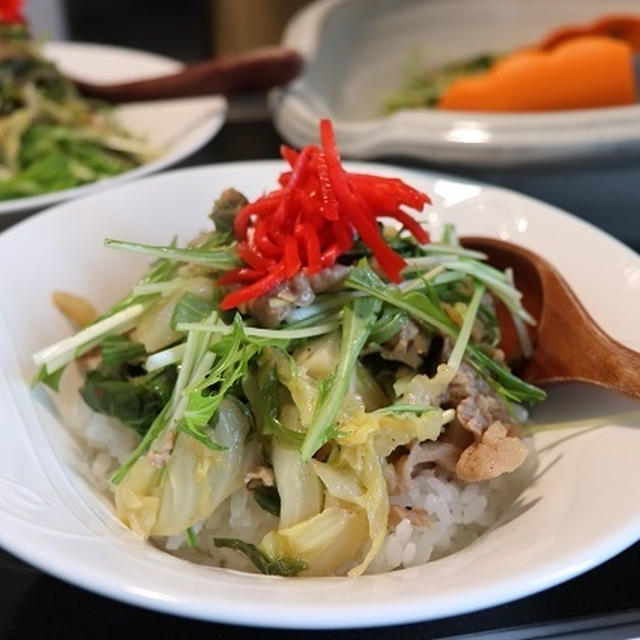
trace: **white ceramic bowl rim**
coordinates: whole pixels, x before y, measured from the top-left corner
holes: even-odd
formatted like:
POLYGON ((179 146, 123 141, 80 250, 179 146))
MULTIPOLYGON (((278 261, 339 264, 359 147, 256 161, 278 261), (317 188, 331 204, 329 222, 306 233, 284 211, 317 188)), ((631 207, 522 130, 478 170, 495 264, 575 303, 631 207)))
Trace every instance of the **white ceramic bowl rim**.
MULTIPOLYGON (((77 463, 75 448, 59 425, 70 410, 68 388, 52 401, 41 390, 32 395, 24 383, 32 371, 28 354, 64 330, 65 324, 48 308, 48 293, 56 286, 68 286, 79 292, 93 290, 103 304, 135 278, 145 261, 108 252, 95 253, 106 234, 158 242, 178 230, 183 241, 201 227, 213 197, 232 182, 252 198, 274 181, 284 163, 269 161, 219 165, 169 172, 56 207, 19 224, 0 235, 0 291, 0 331, 13 339, 0 342, 0 404, 6 425, 12 425, 0 454, 0 542, 7 550, 57 577, 112 598, 169 613, 216 621, 257 626, 308 628, 358 627, 409 622, 457 614, 509 601, 554 585, 587 570, 631 545, 640 535, 640 474, 635 461, 640 432, 615 426, 583 434, 569 444, 555 434, 541 434, 535 441, 548 449, 540 456, 548 471, 526 490, 522 510, 457 554, 419 567, 362 578, 281 579, 191 565, 139 542, 114 518, 108 505, 96 497, 67 457, 77 463), (29 246, 43 260, 31 269, 26 265, 19 284, 9 269, 29 246), (621 500, 610 500, 599 492, 605 471, 615 471, 618 465, 628 470, 624 478, 615 474, 607 479, 621 500), (94 289, 105 273, 111 274, 103 292, 94 289)), ((436 230, 447 220, 455 220, 463 233, 499 235, 538 250, 560 268, 598 321, 616 338, 638 349, 636 327, 640 308, 628 301, 627 314, 617 314, 610 280, 618 277, 627 300, 637 300, 640 287, 640 257, 596 228, 550 206, 509 191, 447 177, 380 165, 352 164, 354 170, 399 176, 434 195, 435 207, 426 216, 436 230), (562 248, 566 235, 593 258, 584 264, 562 248)), ((562 390, 556 404, 572 406, 590 401, 598 393, 562 390)))

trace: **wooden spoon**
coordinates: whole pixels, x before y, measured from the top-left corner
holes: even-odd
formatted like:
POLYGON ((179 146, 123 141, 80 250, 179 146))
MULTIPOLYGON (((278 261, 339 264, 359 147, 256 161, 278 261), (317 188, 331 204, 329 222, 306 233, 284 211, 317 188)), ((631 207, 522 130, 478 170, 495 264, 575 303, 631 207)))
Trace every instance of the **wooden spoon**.
POLYGON ((280 47, 269 47, 255 50, 249 52, 185 66, 181 71, 169 75, 116 84, 96 84, 77 79, 73 80, 80 92, 87 96, 117 103, 188 97, 215 94, 229 95, 241 93, 260 92, 288 83, 299 74, 303 65, 302 57, 296 51, 280 47))
POLYGON ((640 400, 640 354, 619 343, 604 332, 589 314, 560 274, 544 259, 526 248, 496 239, 477 237, 462 238, 463 246, 484 252, 492 265, 500 269, 512 267, 516 285, 523 294, 523 304, 538 322, 531 332, 534 346, 534 355, 525 361, 517 346, 518 342, 510 317, 505 311, 499 312, 499 320, 503 333, 505 354, 520 376, 531 383, 538 384, 572 381, 589 382, 640 400))

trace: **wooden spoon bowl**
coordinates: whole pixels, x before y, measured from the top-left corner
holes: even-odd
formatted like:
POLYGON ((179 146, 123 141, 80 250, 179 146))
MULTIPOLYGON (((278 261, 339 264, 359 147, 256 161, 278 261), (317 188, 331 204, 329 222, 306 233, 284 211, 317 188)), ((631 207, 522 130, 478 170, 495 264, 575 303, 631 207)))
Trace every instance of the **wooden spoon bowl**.
POLYGON ((589 314, 566 282, 550 263, 535 253, 520 246, 496 239, 479 237, 467 237, 461 240, 464 246, 484 252, 488 257, 489 263, 500 269, 512 267, 516 286, 523 294, 523 305, 538 322, 531 332, 534 349, 533 356, 525 361, 517 347, 515 330, 506 313, 499 313, 499 320, 503 333, 505 354, 523 380, 536 384, 576 381, 592 383, 640 400, 640 354, 616 341, 603 331, 589 314))

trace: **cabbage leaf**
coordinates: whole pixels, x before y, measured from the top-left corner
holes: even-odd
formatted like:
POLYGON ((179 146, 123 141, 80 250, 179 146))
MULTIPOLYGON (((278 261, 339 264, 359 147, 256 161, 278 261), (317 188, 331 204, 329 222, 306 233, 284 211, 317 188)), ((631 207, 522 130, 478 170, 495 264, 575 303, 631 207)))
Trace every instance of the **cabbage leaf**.
POLYGON ((225 399, 220 407, 214 429, 216 440, 225 449, 214 452, 207 446, 185 434, 178 433, 168 463, 161 468, 154 464, 153 457, 143 456, 138 459, 121 482, 115 488, 115 502, 119 518, 139 536, 145 539, 151 535, 168 536, 184 532, 187 528, 208 518, 222 502, 241 486, 246 472, 259 461, 259 452, 256 443, 245 442, 249 432, 249 423, 238 403, 230 399, 225 399))
POLYGON ((336 505, 327 507, 318 514, 293 526, 269 532, 263 539, 258 548, 270 558, 287 557, 304 561, 309 567, 301 574, 310 576, 331 575, 347 564, 353 561, 367 539, 367 519, 362 510, 346 508, 336 505))

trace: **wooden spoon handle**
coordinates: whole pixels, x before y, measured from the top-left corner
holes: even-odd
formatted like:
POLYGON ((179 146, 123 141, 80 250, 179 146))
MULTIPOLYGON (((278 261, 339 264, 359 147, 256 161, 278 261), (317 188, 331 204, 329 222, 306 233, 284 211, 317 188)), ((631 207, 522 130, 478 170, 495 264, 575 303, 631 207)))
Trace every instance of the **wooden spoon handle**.
POLYGON ((303 64, 302 57, 295 51, 280 47, 269 47, 241 54, 190 65, 178 72, 170 75, 125 83, 102 85, 76 80, 75 83, 81 92, 88 96, 118 103, 216 94, 229 95, 245 92, 260 92, 286 83, 294 78, 300 73, 303 64))
POLYGON ((605 333, 593 319, 558 272, 545 261, 539 259, 537 266, 542 282, 545 299, 537 333, 545 343, 537 345, 535 354, 524 370, 523 378, 541 383, 574 380, 593 383, 635 398, 640 398, 640 354, 623 345, 605 333))

